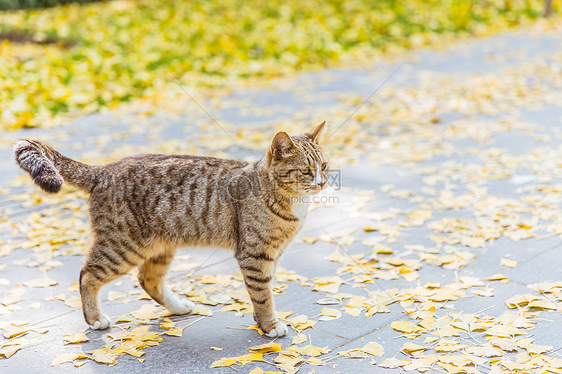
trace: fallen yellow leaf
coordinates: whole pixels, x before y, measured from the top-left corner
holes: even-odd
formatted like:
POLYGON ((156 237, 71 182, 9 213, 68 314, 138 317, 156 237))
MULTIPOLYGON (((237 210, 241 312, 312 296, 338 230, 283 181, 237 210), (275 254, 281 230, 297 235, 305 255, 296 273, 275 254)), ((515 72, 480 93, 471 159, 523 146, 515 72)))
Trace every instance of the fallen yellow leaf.
POLYGON ((511 268, 515 268, 517 265, 517 261, 511 260, 506 258, 502 258, 501 261, 501 265, 511 268))
POLYGON ((63 337, 63 343, 66 344, 72 344, 85 342, 89 341, 89 338, 87 337, 85 331, 84 333, 72 334, 64 334, 63 337))
POLYGON ((330 349, 317 347, 311 345, 307 345, 302 347, 292 346, 286 349, 288 350, 296 352, 299 354, 304 355, 315 357, 330 352, 330 349))
POLYGON ((71 362, 77 359, 86 358, 86 356, 82 353, 73 353, 69 354, 63 354, 58 356, 52 361, 51 366, 56 366, 66 362, 71 362))
POLYGON ((144 319, 146 320, 155 319, 159 316, 156 315, 157 307, 153 305, 149 304, 143 304, 141 308, 135 311, 131 312, 132 316, 138 319, 144 319))
POLYGON ((117 362, 117 356, 111 349, 107 348, 101 348, 91 352, 92 354, 92 360, 97 361, 95 362, 106 364, 110 366, 115 365, 117 362))
POLYGON ((184 327, 178 327, 165 331, 164 334, 172 336, 176 336, 181 337, 184 329, 185 329, 185 325, 184 327))
POLYGON ((282 344, 271 342, 249 348, 247 349, 252 352, 265 353, 279 351, 283 350, 281 348, 282 344))
POLYGON ((307 336, 304 334, 300 334, 296 336, 292 339, 292 340, 291 344, 296 345, 300 344, 306 341, 307 340, 307 336))
POLYGON ((47 277, 43 277, 45 278, 36 279, 24 282, 23 283, 24 285, 28 287, 39 288, 43 288, 57 285, 59 283, 54 280, 47 277))
POLYGON ((406 321, 395 321, 391 323, 391 327, 396 330, 401 332, 408 333, 416 333, 421 331, 424 329, 419 326, 413 323, 406 321))
POLYGON ((223 358, 219 360, 213 362, 210 367, 212 368, 219 367, 228 367, 233 365, 237 363, 237 359, 235 358, 223 358))

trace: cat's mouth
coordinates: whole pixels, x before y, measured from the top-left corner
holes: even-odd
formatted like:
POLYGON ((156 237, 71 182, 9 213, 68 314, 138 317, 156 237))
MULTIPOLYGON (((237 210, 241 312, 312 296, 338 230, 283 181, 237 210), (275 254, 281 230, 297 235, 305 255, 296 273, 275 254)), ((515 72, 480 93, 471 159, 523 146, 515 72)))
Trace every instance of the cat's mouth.
POLYGON ((324 186, 318 185, 308 186, 304 188, 304 191, 308 194, 314 195, 322 191, 326 186, 326 184, 322 185, 324 186))

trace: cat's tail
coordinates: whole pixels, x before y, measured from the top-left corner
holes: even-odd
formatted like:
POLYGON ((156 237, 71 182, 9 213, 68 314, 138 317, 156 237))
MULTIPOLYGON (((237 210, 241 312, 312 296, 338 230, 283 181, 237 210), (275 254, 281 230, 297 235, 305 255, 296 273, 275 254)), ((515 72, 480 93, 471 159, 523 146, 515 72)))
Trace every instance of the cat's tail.
POLYGON ((66 157, 61 154, 50 147, 36 141, 30 140, 19 140, 14 144, 13 151, 14 159, 21 168, 30 174, 36 184, 45 191, 51 193, 56 193, 60 191, 63 182, 69 183, 86 191, 91 192, 96 185, 97 173, 97 167, 84 164, 66 157))

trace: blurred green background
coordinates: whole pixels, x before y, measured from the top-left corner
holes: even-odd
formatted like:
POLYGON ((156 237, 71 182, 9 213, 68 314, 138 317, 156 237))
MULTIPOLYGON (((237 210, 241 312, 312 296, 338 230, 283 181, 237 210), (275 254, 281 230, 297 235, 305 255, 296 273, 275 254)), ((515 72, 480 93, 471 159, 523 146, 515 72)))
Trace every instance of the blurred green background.
POLYGON ((548 21, 544 20, 545 0, 407 0, 403 1, 385 0, 370 1, 306 0, 189 1, 127 0, 92 2, 82 1, 61 5, 55 3, 68 3, 62 0, 0 0, 0 13, 0 129, 6 130, 27 127, 52 126, 74 117, 97 111, 105 107, 113 108, 131 100, 144 99, 158 100, 160 93, 174 84, 169 75, 188 87, 227 87, 232 83, 256 78, 265 79, 336 66, 349 66, 381 56, 389 56, 407 49, 440 45, 461 37, 488 35, 517 26, 524 26, 539 22, 554 24, 560 20, 559 3, 555 1, 548 21), (17 7, 43 7, 47 8, 12 10, 17 7))

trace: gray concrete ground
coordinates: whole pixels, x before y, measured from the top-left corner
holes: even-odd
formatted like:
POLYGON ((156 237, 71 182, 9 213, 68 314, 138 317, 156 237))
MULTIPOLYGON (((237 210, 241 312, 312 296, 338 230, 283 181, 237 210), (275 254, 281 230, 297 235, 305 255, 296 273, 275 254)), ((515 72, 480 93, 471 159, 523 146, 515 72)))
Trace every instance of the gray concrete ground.
MULTIPOLYGON (((466 296, 449 302, 435 314, 440 317, 456 312, 498 318, 508 310, 506 300, 521 294, 543 295, 528 288, 530 284, 561 281, 562 258, 560 237, 554 228, 560 222, 560 145, 562 102, 531 105, 526 101, 483 114, 441 109, 438 103, 450 99, 445 91, 430 98, 441 120, 431 126, 440 126, 436 132, 477 130, 470 136, 453 136, 440 139, 423 138, 417 129, 382 123, 365 133, 356 133, 363 141, 376 143, 379 149, 357 153, 353 163, 341 156, 341 189, 332 188, 325 196, 337 199, 331 204, 315 204, 298 239, 288 248, 280 266, 308 278, 308 282, 280 280, 279 284, 288 286, 275 299, 278 311, 304 315, 317 323, 304 331, 311 345, 331 350, 320 357, 326 366, 301 365, 300 373, 404 372, 404 368, 386 369, 370 363, 374 358, 380 365, 386 358, 412 359, 401 347, 410 340, 390 326, 395 320, 413 321, 404 313, 413 309, 409 301, 387 305, 391 313, 378 313, 366 318, 364 309, 357 318, 345 312, 346 299, 332 306, 317 303, 334 293, 311 291, 314 277, 335 276, 342 265, 358 265, 346 255, 370 254, 373 246, 364 244, 364 240, 388 246, 396 257, 420 263, 417 279, 382 279, 371 273, 363 284, 352 278, 365 273, 367 265, 356 267, 357 273, 338 273, 344 281, 338 292, 371 298, 396 289, 401 295, 427 282, 439 282, 443 287, 465 276, 484 278, 501 272, 510 282, 486 281, 487 286, 495 289, 492 297, 475 296, 466 288, 466 296), (465 266, 452 270, 418 261, 432 247, 441 255, 471 253, 465 266), (362 347, 368 342, 378 342, 384 349, 384 356, 359 359, 345 358, 336 352, 362 347), (482 216, 490 228, 501 221, 500 234, 511 229, 517 235, 532 232, 532 238, 517 240, 503 236, 493 240, 474 227, 482 216), (439 245, 435 235, 450 239, 464 233, 489 239, 480 247, 468 247, 453 242, 439 245), (428 145, 413 149, 412 153, 430 151, 431 155, 411 162, 395 152, 402 142, 408 146, 428 145), (465 219, 468 227, 457 221, 449 231, 439 232, 435 223, 447 218, 465 219), (433 212, 419 226, 403 224, 420 210, 433 212), (323 306, 344 311, 338 319, 323 320, 319 317, 323 306), (479 139, 499 122, 512 121, 535 126, 508 126, 492 131, 484 140, 479 139), (344 258, 341 263, 327 260, 337 249, 344 258), (320 238, 323 234, 326 240, 307 245, 302 238, 320 238), (515 267, 502 266, 502 259, 518 261, 515 267), (337 233, 349 229, 354 242, 337 233), (481 130, 464 120, 481 121, 481 130), (434 184, 427 178, 440 176, 434 184), (385 144, 391 144, 385 157, 385 144), (453 209, 444 208, 448 200, 453 209), (396 236, 385 231, 395 229, 396 236), (382 212, 390 216, 381 220, 382 212)), ((405 63, 384 87, 397 90, 420 87, 419 78, 462 80, 476 79, 487 74, 502 77, 507 69, 521 66, 522 77, 535 80, 535 89, 556 99, 560 86, 562 32, 523 32, 458 43, 441 51, 415 51, 395 61, 376 64, 367 69, 341 69, 307 74, 275 83, 269 88, 236 90, 222 108, 213 107, 209 100, 201 103, 220 124, 228 122, 227 131, 235 133, 237 126, 257 127, 277 121, 310 121, 328 112, 332 131, 345 121, 346 115, 332 111, 337 105, 350 116, 362 101, 342 106, 341 102, 352 96, 366 99, 401 63, 405 63), (534 75, 524 68, 529 61, 551 68, 558 76, 534 75), (272 113, 245 112, 235 104, 241 101, 250 102, 253 109, 278 108, 272 113)), ((79 294, 70 285, 77 280, 83 257, 69 254, 52 258, 63 263, 44 273, 59 284, 45 288, 19 287, 26 290, 20 301, 1 306, 0 320, 5 335, 8 324, 24 320, 23 329, 48 329, 44 334, 33 330, 23 336, 31 340, 9 359, 0 359, 0 372, 11 373, 75 372, 119 372, 212 373, 249 372, 257 367, 266 370, 280 370, 271 365, 277 353, 266 355, 266 362, 252 362, 242 366, 209 368, 215 360, 248 354, 248 348, 271 341, 246 327, 255 323, 249 313, 241 317, 232 312, 220 312, 224 305, 211 306, 213 317, 188 316, 171 318, 181 326, 187 325, 181 337, 163 335, 160 345, 144 349, 143 362, 132 356, 119 356, 115 367, 88 361, 77 369, 70 362, 52 368, 51 363, 58 355, 97 350, 109 341, 106 331, 88 332, 89 342, 64 345, 62 335, 87 332, 80 308, 70 307, 60 300, 44 300, 50 296, 64 294, 66 299, 79 294)), ((92 150, 107 156, 144 150, 146 143, 178 140, 185 145, 200 129, 188 126, 190 121, 205 119, 205 113, 181 115, 174 120, 153 118, 161 126, 120 137, 115 134, 132 131, 126 119, 108 113, 88 116, 66 127, 50 131, 37 129, 8 134, 9 140, 21 137, 47 139, 62 152, 78 158, 92 150)), ((0 234, 0 277, 10 284, 0 284, 1 298, 26 281, 41 278, 44 259, 37 250, 17 248, 22 233, 10 229, 7 222, 22 222, 33 212, 43 212, 57 202, 49 201, 33 205, 12 199, 19 194, 37 191, 32 185, 9 187, 19 172, 10 160, 8 148, 1 153, 0 180, 3 191, 0 202, 2 230, 0 234), (15 242, 15 250, 5 250, 15 242)), ((203 264, 194 275, 190 269, 171 272, 169 281, 179 287, 206 274, 227 274, 229 283, 238 268, 230 253, 205 249, 182 249, 173 267, 186 262, 203 264)), ((556 307, 542 311, 527 334, 536 344, 551 346, 548 357, 561 358, 562 341, 559 337, 562 316, 556 293, 547 295, 556 307)), ((101 294, 103 308, 112 317, 123 316, 153 302, 130 295, 131 302, 123 303, 123 298, 109 301, 110 292, 136 291, 134 278, 126 277, 106 287, 101 294)), ((462 332, 456 339, 470 346, 487 341, 476 329, 471 334, 462 332)), ((235 145, 224 150, 234 157, 258 157, 261 153, 235 145)), ((291 328, 287 337, 276 340, 287 349, 297 332, 291 328)), ((469 368, 489 373, 495 363, 486 362, 469 368)), ((211 123, 207 129, 220 141, 225 135, 211 123)), ((161 318, 151 320, 151 330, 161 332, 161 318)), ((505 353, 501 360, 517 362, 516 352, 505 353)), ((377 109, 368 102, 356 115, 377 109)), ((447 372, 447 368, 434 363, 432 371, 447 372)), ((430 332, 411 342, 421 345, 430 332)), ((204 144, 198 151, 213 150, 213 144, 204 144)), ((123 323, 110 330, 114 334, 127 326, 123 323)), ((384 100, 405 100, 387 95, 384 100)), ((350 131, 346 123, 338 132, 350 131)), ((384 253, 376 258, 384 264, 384 253)), ((7 348, 9 338, 0 341, 7 348)), ((383 100, 375 94, 371 101, 383 100)), ((341 150, 337 144, 328 149, 341 150)))

